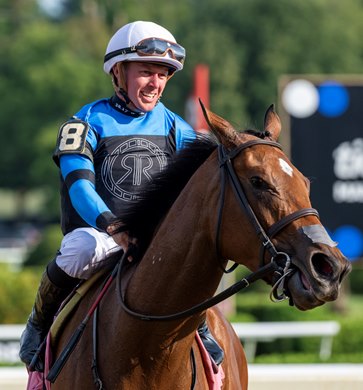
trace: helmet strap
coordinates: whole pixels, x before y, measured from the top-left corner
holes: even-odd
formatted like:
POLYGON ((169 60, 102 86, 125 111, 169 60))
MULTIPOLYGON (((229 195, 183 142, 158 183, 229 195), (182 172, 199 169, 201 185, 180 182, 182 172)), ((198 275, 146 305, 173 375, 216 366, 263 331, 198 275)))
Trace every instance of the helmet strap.
POLYGON ((120 94, 125 101, 126 105, 127 105, 132 102, 131 101, 129 97, 128 97, 126 84, 125 80, 125 76, 123 63, 119 62, 116 64, 118 71, 118 78, 112 70, 111 74, 112 78, 112 83, 116 92, 120 94))
POLYGON ((119 87, 118 90, 119 93, 121 94, 125 101, 125 102, 127 106, 130 102, 131 104, 131 101, 127 94, 127 93, 123 88, 119 87))

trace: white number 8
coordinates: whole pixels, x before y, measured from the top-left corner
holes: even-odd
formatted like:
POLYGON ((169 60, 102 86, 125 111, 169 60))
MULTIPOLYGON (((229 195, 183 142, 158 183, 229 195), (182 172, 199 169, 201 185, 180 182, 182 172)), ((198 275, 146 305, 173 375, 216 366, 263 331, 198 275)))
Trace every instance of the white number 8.
POLYGON ((78 151, 82 151, 84 146, 85 139, 87 131, 87 127, 85 123, 79 122, 67 122, 61 129, 59 135, 59 144, 58 148, 59 152, 78 151))

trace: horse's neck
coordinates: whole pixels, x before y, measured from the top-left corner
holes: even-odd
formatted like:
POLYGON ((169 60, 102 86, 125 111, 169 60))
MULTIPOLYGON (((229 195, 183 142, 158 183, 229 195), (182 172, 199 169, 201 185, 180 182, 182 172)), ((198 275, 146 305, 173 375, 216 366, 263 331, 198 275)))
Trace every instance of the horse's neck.
MULTIPOLYGON (((215 206, 210 208, 210 202, 216 201, 219 195, 212 196, 207 188, 210 184, 207 177, 201 175, 198 180, 190 181, 160 226, 153 240, 129 282, 125 295, 127 304, 135 311, 153 315, 163 315, 172 314, 189 308, 198 303, 202 302, 213 295, 218 286, 222 273, 217 262, 213 240, 215 221, 211 221, 211 215, 215 218, 215 206)), ((136 366, 147 373, 148 380, 158 380, 160 371, 166 368, 175 373, 190 370, 189 355, 195 332, 202 319, 201 314, 175 321, 142 321, 121 313, 120 321, 110 331, 114 337, 125 349, 118 351, 117 355, 127 358, 124 354, 141 357, 136 366)))
POLYGON ((148 308, 157 314, 166 314, 180 310, 183 310, 212 296, 218 286, 222 274, 217 261, 214 242, 216 211, 211 203, 217 203, 218 194, 212 195, 207 188, 209 184, 206 176, 198 174, 198 179, 192 179, 177 200, 161 225, 140 264, 130 284, 128 298, 144 311, 148 308))

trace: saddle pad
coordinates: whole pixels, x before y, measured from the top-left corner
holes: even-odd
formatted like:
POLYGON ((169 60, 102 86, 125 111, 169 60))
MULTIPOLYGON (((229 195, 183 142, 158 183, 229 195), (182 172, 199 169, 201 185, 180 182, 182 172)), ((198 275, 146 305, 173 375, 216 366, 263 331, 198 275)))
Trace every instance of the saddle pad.
POLYGON ((209 386, 209 390, 220 390, 223 384, 223 380, 225 376, 222 365, 217 366, 212 360, 201 339, 197 331, 195 336, 197 343, 202 359, 205 372, 209 386))
POLYGON ((46 348, 44 366, 44 372, 32 371, 28 371, 28 379, 27 386, 26 390, 51 390, 51 384, 46 378, 49 372, 49 370, 52 364, 52 356, 50 342, 50 334, 49 332, 46 341, 46 348))

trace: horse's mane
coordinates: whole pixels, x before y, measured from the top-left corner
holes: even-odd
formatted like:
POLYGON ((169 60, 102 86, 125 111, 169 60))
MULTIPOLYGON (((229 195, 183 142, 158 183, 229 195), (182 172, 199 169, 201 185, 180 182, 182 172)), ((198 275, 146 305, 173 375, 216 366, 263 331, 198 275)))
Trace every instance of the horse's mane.
POLYGON ((142 188, 138 194, 139 198, 137 202, 131 206, 121 215, 119 220, 124 226, 121 230, 127 230, 132 237, 136 237, 141 250, 145 249, 148 245, 156 228, 171 207, 182 190, 195 172, 211 154, 216 149, 217 145, 216 139, 213 136, 201 134, 196 139, 174 155, 168 164, 166 169, 154 177, 152 181, 142 188))
MULTIPOLYGON (((130 236, 138 239, 139 256, 146 249, 150 242, 156 228, 162 220, 192 176, 196 171, 218 146, 217 139, 211 134, 198 134, 196 139, 180 151, 173 156, 166 169, 154 177, 152 181, 145 185, 138 194, 139 198, 137 202, 128 208, 114 223, 120 222, 122 226, 121 230, 127 230, 130 236)), ((248 129, 243 132, 261 138, 265 138, 266 134, 257 130, 248 129)))

